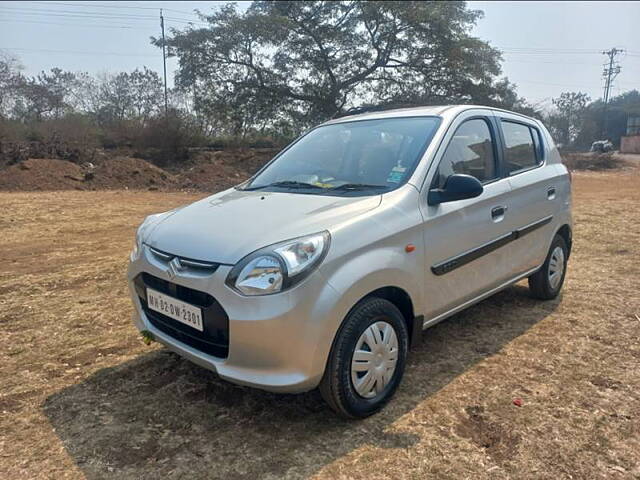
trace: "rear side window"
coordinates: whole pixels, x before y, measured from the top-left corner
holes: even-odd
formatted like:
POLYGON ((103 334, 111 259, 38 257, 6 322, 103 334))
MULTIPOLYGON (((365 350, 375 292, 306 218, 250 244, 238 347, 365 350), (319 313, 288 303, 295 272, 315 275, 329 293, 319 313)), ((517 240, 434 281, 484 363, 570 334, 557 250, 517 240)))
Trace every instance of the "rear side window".
POLYGON ((505 141, 505 161, 507 170, 509 174, 534 167, 540 164, 542 159, 542 154, 540 138, 538 130, 523 124, 503 120, 501 123, 505 141))
POLYGON ((436 175, 432 184, 432 188, 443 188, 448 177, 454 174, 467 174, 476 177, 479 181, 485 183, 498 177, 491 132, 486 121, 482 119, 471 119, 462 124, 456 131, 445 151, 439 165, 436 175))

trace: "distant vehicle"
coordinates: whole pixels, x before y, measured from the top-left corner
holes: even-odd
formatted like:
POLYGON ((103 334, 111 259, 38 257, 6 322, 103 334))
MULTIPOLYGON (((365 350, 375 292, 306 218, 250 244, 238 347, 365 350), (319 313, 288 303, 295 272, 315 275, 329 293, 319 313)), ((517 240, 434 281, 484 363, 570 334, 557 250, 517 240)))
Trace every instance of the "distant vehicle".
POLYGON ((590 150, 592 152, 608 152, 613 150, 613 145, 611 141, 607 140, 599 140, 601 141, 596 141, 592 143, 590 150))
POLYGON ((402 378, 410 346, 420 338, 422 330, 526 277, 534 297, 551 300, 561 291, 572 243, 571 180, 548 131, 539 121, 511 112, 478 106, 443 106, 366 113, 328 121, 297 139, 245 183, 178 209, 148 217, 138 229, 128 271, 137 328, 188 359, 236 383, 279 392, 302 392, 318 387, 328 404, 344 417, 363 418, 377 411, 392 397, 402 378))

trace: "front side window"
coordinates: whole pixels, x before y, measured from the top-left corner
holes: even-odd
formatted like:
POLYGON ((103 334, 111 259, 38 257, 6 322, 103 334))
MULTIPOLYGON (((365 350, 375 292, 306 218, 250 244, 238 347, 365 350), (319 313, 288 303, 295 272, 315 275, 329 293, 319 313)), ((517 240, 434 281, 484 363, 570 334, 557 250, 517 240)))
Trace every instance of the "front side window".
POLYGON ((374 120, 364 120, 339 123, 318 127, 300 139, 253 178, 244 188, 250 190, 292 191, 308 194, 373 194, 393 190, 407 181, 434 135, 441 121, 440 117, 406 117, 374 120))
POLYGON ((456 131, 449 143, 440 162, 433 184, 431 188, 444 188, 447 178, 454 174, 467 174, 473 176, 483 183, 490 181, 498 177, 494 152, 494 144, 488 123, 483 119, 471 119, 462 124, 456 131))
POLYGON ((534 167, 539 164, 540 150, 540 139, 536 131, 530 127, 524 124, 506 121, 501 121, 505 142, 505 162, 508 173, 512 174, 518 171, 534 167))

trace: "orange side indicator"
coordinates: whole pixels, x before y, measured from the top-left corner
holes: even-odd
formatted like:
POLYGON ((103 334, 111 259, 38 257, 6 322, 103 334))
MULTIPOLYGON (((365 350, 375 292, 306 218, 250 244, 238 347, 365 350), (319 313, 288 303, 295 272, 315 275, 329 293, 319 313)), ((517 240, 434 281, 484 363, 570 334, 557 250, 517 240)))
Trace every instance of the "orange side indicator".
POLYGON ((408 253, 410 253, 414 251, 416 247, 412 244, 407 244, 405 247, 405 251, 408 253))

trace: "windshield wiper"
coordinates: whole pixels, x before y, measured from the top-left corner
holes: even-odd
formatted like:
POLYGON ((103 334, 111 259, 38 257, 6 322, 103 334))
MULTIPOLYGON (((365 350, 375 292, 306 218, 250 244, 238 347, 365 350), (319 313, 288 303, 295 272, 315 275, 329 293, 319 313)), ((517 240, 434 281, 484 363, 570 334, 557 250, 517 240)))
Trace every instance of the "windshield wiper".
POLYGON ((262 189, 270 187, 280 187, 296 189, 318 189, 328 191, 342 191, 340 190, 349 191, 375 189, 386 189, 389 187, 383 185, 356 183, 348 183, 329 188, 309 183, 290 180, 283 180, 263 185, 245 188, 244 190, 249 191, 262 189))
POLYGON ((243 189, 248 191, 261 189, 269 187, 274 187, 297 188, 301 189, 306 188, 319 189, 323 189, 323 187, 316 185, 304 182, 300 182, 291 180, 283 180, 285 181, 280 181, 258 186, 245 188, 243 189))
POLYGON ((357 183, 349 183, 330 188, 330 190, 357 190, 378 189, 387 189, 388 187, 384 185, 369 184, 357 183))

